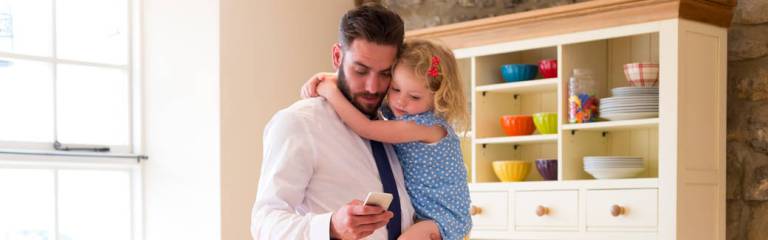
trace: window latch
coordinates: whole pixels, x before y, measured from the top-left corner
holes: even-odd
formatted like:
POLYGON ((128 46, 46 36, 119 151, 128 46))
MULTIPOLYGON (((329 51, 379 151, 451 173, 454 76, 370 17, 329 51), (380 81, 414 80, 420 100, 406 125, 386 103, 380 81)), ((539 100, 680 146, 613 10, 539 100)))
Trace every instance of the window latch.
POLYGON ((59 141, 55 141, 54 144, 54 148, 55 150, 64 151, 78 151, 99 152, 109 152, 110 150, 109 146, 97 145, 74 144, 69 144, 65 145, 60 143, 59 141))

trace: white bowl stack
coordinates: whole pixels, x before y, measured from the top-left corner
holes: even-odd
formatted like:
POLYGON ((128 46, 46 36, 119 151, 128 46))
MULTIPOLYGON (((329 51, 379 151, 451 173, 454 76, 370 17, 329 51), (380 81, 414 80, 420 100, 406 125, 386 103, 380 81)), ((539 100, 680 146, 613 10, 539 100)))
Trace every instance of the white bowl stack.
POLYGON ((600 100, 600 117, 610 120, 623 120, 647 118, 657 117, 659 114, 659 91, 658 87, 621 87, 612 89, 613 97, 604 98, 600 100))
POLYGON ((583 158, 584 170, 597 179, 606 179, 629 178, 634 177, 645 170, 643 159, 641 157, 627 156, 586 156, 583 158))

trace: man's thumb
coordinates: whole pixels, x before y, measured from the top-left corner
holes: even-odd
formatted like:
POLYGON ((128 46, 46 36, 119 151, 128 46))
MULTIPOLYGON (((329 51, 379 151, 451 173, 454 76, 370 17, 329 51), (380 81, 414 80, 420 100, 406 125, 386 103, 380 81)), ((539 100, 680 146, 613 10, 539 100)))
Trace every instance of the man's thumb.
POLYGON ((359 199, 355 199, 351 201, 347 204, 352 205, 362 205, 362 201, 358 200, 359 199))

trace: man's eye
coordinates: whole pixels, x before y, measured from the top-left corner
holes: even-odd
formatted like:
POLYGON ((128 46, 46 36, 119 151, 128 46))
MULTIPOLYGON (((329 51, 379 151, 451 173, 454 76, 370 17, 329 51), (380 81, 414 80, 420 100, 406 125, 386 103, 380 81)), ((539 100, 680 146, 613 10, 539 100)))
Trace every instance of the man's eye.
POLYGON ((400 92, 400 89, 396 88, 391 88, 392 91, 396 92, 400 92))

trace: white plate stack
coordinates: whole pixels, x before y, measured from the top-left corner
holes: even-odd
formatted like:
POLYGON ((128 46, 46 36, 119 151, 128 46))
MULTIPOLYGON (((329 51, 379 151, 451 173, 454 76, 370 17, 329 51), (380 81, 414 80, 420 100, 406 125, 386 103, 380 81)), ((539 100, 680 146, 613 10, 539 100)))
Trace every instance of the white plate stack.
POLYGON ((658 117, 659 107, 659 91, 658 87, 620 87, 612 89, 613 97, 603 98, 600 101, 600 117, 610 120, 623 120, 658 117))
POLYGON ((583 158, 584 170, 597 179, 606 179, 629 178, 634 177, 645 170, 643 159, 641 157, 627 156, 586 156, 583 158))

